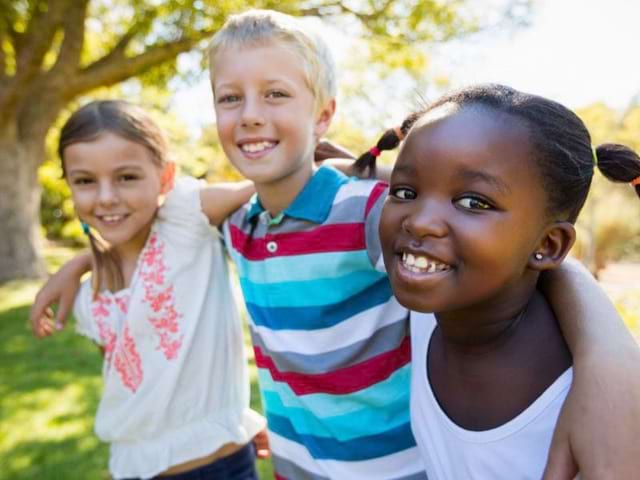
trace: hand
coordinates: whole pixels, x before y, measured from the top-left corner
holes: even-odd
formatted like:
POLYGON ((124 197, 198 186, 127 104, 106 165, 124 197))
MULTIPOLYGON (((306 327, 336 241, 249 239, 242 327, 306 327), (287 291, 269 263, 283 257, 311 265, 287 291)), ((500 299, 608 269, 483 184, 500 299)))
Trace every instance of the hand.
POLYGON ((61 330, 64 326, 73 306, 76 294, 79 288, 81 276, 90 268, 91 260, 90 254, 86 253, 77 257, 66 264, 46 282, 36 296, 30 312, 30 318, 33 334, 40 338, 52 335, 57 330, 61 330), (59 307, 55 313, 52 308, 56 303, 59 307))
POLYGON ((636 478, 640 469, 640 378, 640 350, 633 344, 606 355, 601 354, 590 363, 582 365, 582 370, 574 369, 574 379, 555 431, 544 476, 544 480, 559 480, 572 479, 579 470, 581 480, 599 479, 617 479, 636 478))
POLYGON ((328 159, 333 158, 342 158, 351 159, 355 160, 355 156, 350 152, 338 145, 332 143, 326 140, 321 140, 316 146, 314 153, 314 162, 322 162, 328 159))
POLYGON ((271 454, 266 428, 257 433, 253 440, 256 450, 256 454, 257 458, 262 459, 270 458, 271 454))

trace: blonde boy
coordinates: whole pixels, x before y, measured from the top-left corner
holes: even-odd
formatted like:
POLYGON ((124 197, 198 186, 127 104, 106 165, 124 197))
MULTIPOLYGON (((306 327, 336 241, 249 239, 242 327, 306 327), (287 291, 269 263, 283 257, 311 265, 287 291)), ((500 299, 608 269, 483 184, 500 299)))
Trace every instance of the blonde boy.
POLYGON ((223 148, 233 165, 256 184, 257 197, 229 218, 224 229, 228 247, 237 266, 250 320, 250 325, 277 478, 306 479, 411 479, 426 478, 409 425, 409 346, 407 312, 394 301, 386 275, 374 269, 380 255, 376 220, 384 198, 385 185, 374 181, 353 181, 327 166, 314 171, 313 154, 318 139, 327 131, 335 109, 335 79, 333 63, 326 45, 291 17, 271 11, 253 11, 231 18, 213 40, 210 54, 212 83, 219 135, 223 148))

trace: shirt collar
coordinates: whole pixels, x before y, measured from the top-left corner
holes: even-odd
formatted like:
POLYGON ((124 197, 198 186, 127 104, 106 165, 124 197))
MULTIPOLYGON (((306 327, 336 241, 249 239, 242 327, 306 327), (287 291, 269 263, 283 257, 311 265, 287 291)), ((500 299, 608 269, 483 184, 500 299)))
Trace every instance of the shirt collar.
MULTIPOLYGON (((348 181, 348 177, 330 166, 323 166, 315 171, 313 175, 293 201, 283 212, 287 216, 309 221, 320 224, 326 220, 333 204, 336 195, 341 185, 348 181)), ((265 210, 256 193, 250 200, 250 206, 247 219, 251 220, 265 210)))

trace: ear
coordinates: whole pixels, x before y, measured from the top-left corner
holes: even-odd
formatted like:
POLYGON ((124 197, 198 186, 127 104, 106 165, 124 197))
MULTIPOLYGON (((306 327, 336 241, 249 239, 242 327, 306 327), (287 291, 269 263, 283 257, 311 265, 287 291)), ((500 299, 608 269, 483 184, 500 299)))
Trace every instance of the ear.
POLYGON ((576 235, 574 225, 568 222, 555 222, 546 228, 537 247, 531 254, 528 263, 528 268, 539 271, 553 269, 557 268, 564 259, 575 242, 576 235))
POLYGON ((335 99, 332 99, 324 105, 320 110, 316 117, 314 129, 314 133, 317 142, 325 134, 329 127, 336 110, 336 103, 335 99))
POLYGON ((160 179, 161 185, 161 194, 165 194, 169 192, 173 188, 175 177, 176 168, 176 164, 172 161, 168 161, 163 168, 160 179))

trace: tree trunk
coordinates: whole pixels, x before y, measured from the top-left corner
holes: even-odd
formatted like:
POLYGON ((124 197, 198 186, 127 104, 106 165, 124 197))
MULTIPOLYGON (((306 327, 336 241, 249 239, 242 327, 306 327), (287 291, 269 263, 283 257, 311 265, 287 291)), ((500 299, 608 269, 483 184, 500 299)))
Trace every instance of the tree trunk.
POLYGON ((45 272, 44 263, 40 255, 39 213, 40 201, 40 190, 37 179, 37 170, 44 156, 44 136, 31 137, 25 141, 20 141, 16 132, 16 122, 11 122, 0 131, 0 227, 1 232, 0 249, 0 282, 18 278, 32 278, 42 276, 45 272))

